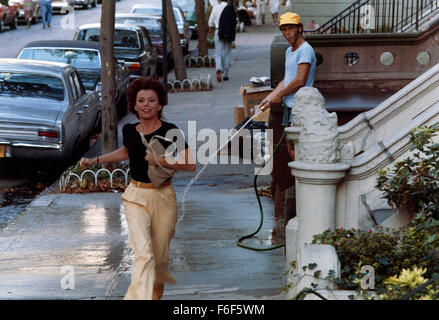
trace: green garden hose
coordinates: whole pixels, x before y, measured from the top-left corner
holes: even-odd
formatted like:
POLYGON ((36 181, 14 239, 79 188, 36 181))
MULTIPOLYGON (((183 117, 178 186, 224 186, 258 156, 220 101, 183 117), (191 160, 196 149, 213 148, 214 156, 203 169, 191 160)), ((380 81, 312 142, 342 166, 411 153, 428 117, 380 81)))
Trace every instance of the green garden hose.
MULTIPOLYGON (((263 223, 263 210, 260 198, 257 187, 257 180, 258 174, 255 174, 254 181, 253 185, 257 199, 260 213, 260 223, 256 231, 250 234, 240 237, 237 242, 238 246, 251 250, 258 251, 267 251, 277 249, 285 246, 285 243, 263 248, 259 248, 246 245, 241 242, 244 240, 252 237, 258 233, 262 227, 263 223)), ((277 151, 285 136, 285 131, 284 131, 279 141, 275 147, 273 151, 272 158, 274 155, 277 151)), ((286 105, 283 103, 284 109, 286 113, 287 125, 289 121, 289 113, 286 105)))

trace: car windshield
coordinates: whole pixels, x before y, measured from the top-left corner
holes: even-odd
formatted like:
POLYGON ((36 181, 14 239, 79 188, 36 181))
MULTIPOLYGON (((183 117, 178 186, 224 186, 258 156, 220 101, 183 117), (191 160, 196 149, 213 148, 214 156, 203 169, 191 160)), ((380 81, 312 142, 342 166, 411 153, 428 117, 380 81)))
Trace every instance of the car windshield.
POLYGON ((60 62, 70 64, 79 69, 100 69, 101 67, 100 59, 99 55, 99 51, 93 50, 80 49, 60 48, 24 48, 18 57, 19 59, 42 60, 47 61, 60 62))
MULTIPOLYGON (((140 49, 140 44, 138 35, 136 31, 120 29, 116 29, 114 35, 114 48, 121 48, 140 49)), ((96 28, 97 29, 90 29, 82 30, 80 34, 79 39, 80 40, 94 41, 99 42, 100 36, 100 29, 96 28)))
MULTIPOLYGON (((132 9, 132 13, 144 13, 149 15, 160 16, 162 15, 162 8, 160 7, 137 7, 139 8, 134 8, 132 9)), ((178 11, 175 7, 174 9, 174 15, 176 19, 176 23, 182 23, 182 19, 180 15, 179 16, 178 11)))
POLYGON ((153 18, 131 17, 116 17, 116 21, 117 23, 128 24, 133 24, 142 26, 146 28, 150 34, 154 34, 159 35, 161 34, 161 24, 158 20, 153 18))
POLYGON ((64 101, 64 85, 60 79, 52 76, 38 74, 22 73, 0 72, 0 96, 9 96, 32 97, 45 98, 60 101, 64 101))
POLYGON ((195 2, 192 0, 172 0, 172 2, 174 5, 178 5, 183 11, 190 12, 195 11, 195 2))

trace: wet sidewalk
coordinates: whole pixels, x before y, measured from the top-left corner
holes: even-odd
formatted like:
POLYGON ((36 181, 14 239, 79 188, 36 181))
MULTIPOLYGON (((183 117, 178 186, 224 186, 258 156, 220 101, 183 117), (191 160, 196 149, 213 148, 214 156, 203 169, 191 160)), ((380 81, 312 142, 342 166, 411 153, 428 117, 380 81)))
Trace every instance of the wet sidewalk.
MULTIPOLYGON (((132 254, 127 244, 128 233, 120 193, 58 194, 47 191, 34 200, 18 217, 0 232, 0 299, 122 299, 129 284, 132 254)), ((170 270, 178 283, 174 285, 167 285, 163 299, 283 299, 279 292, 285 285, 285 257, 283 248, 270 251, 252 251, 236 246, 237 239, 256 230, 260 221, 259 209, 253 187, 254 165, 235 164, 212 164, 189 190, 183 204, 183 191, 195 173, 177 173, 173 180, 179 206, 179 222, 170 249, 170 270)), ((211 73, 214 89, 208 92, 177 93, 169 94, 169 103, 164 109, 165 120, 174 123, 187 133, 189 121, 196 121, 197 129, 208 128, 217 131, 234 127, 233 106, 242 105, 242 98, 239 89, 241 85, 247 85, 252 76, 269 76, 269 52, 272 38, 280 33, 276 27, 268 24, 260 27, 251 26, 243 33, 237 33, 236 47, 232 52, 232 65, 229 75, 231 81, 216 83, 214 68, 188 69, 189 77, 207 73, 211 73)), ((273 201, 266 197, 261 197, 264 213, 264 224, 256 238, 248 240, 247 244, 265 247, 277 242, 276 236, 280 230, 273 218, 273 201)), ((271 176, 261 176, 257 183, 262 189, 269 185, 271 176)), ((127 122, 136 122, 135 116, 129 115, 119 123, 119 129, 127 122)), ((98 142, 88 153, 88 157, 99 153, 100 147, 98 142)), ((229 163, 229 156, 221 156, 229 163)))

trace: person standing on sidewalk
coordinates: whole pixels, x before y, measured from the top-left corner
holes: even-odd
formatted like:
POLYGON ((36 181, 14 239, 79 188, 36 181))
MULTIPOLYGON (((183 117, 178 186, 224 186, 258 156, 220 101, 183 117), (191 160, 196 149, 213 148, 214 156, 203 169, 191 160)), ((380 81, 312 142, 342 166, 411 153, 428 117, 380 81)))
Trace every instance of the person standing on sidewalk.
POLYGON ((52 0, 39 0, 40 7, 42 14, 42 18, 43 28, 45 28, 47 23, 47 27, 51 28, 52 10, 52 0))
MULTIPOLYGON (((220 0, 213 8, 208 21, 209 31, 210 35, 214 34, 215 50, 216 77, 218 82, 221 82, 223 78, 225 81, 229 80, 228 76, 228 72, 230 67, 231 60, 232 42, 222 40, 219 38, 220 20, 222 14, 227 5, 226 1, 220 0)), ((235 26, 236 24, 236 15, 235 17, 235 26)))
MULTIPOLYGON (((312 87, 314 83, 316 63, 316 58, 314 50, 308 42, 306 42, 303 36, 303 26, 299 15, 291 12, 287 12, 280 17, 279 28, 283 35, 290 45, 286 50, 285 59, 285 73, 284 78, 268 96, 261 101, 259 109, 265 111, 274 104, 283 103, 287 107, 284 113, 283 126, 288 126, 291 122, 291 111, 293 104, 295 94, 300 88, 305 86, 312 87)), ((290 156, 294 159, 294 151, 289 149, 290 156)))
MULTIPOLYGON (((134 253, 134 259, 132 268, 131 283, 124 298, 126 300, 158 300, 162 297, 164 290, 164 283, 175 283, 175 280, 168 270, 168 254, 170 242, 174 235, 177 218, 177 205, 175 192, 171 183, 171 177, 157 188, 153 185, 148 173, 148 166, 152 165, 170 168, 177 171, 195 171, 195 164, 183 135, 174 124, 161 120, 162 111, 167 102, 165 89, 160 82, 151 78, 140 77, 133 81, 127 91, 127 97, 129 109, 140 121, 134 124, 128 123, 122 128, 123 138, 123 147, 109 153, 93 158, 82 158, 79 163, 82 169, 92 165, 108 162, 118 162, 129 159, 131 181, 122 196, 125 215, 129 230, 129 237, 128 242, 134 253), (167 137, 167 133, 174 137, 175 151, 180 155, 181 159, 177 160, 168 156, 156 158, 145 146, 142 142, 141 133, 149 144, 154 136, 167 137)), ((174 143, 160 139, 159 141, 166 150, 174 143)))

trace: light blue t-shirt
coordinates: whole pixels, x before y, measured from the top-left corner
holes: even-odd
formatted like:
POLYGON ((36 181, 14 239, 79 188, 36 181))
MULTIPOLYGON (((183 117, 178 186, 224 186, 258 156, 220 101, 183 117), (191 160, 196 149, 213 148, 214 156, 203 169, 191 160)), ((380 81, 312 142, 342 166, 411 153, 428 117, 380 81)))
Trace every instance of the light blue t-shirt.
MULTIPOLYGON (((285 70, 284 87, 288 85, 297 75, 298 65, 302 63, 308 63, 311 65, 308 73, 306 81, 304 87, 312 87, 314 83, 315 76, 316 60, 315 52, 309 43, 305 41, 301 46, 294 51, 291 51, 292 47, 291 46, 286 50, 285 59, 285 70)), ((290 108, 292 108, 294 97, 296 92, 294 92, 289 95, 282 98, 284 103, 290 108)))

